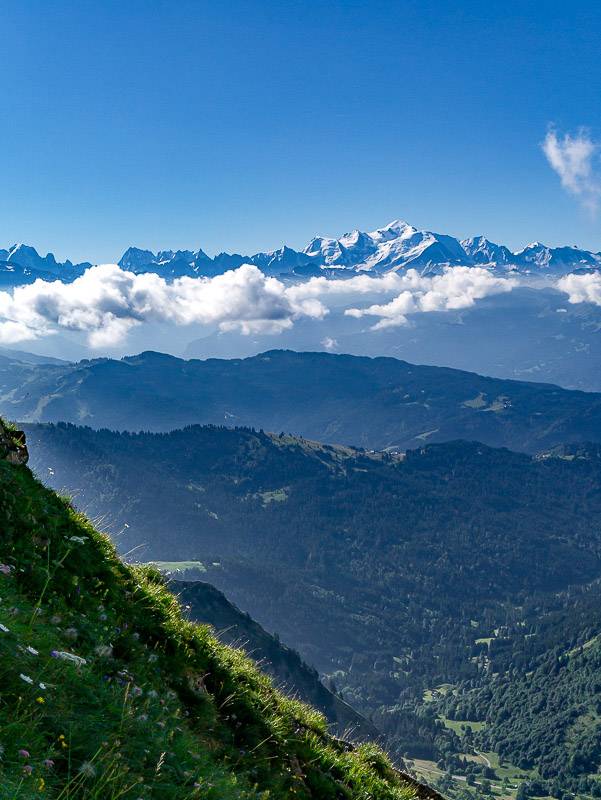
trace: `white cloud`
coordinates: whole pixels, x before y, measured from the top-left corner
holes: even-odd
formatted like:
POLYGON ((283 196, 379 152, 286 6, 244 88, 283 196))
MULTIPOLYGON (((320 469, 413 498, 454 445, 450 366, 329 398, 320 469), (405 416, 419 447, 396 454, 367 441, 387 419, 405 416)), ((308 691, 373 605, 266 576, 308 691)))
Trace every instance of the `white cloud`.
MULTIPOLYGON (((382 276, 359 275, 348 280, 330 280, 320 277, 293 286, 265 275, 255 266, 245 265, 215 277, 183 277, 169 283, 155 273, 136 275, 115 265, 101 265, 90 269, 70 284, 38 280, 33 284, 0 293, 0 342, 10 344, 53 334, 60 330, 83 332, 92 346, 97 348, 114 346, 124 339, 131 328, 146 322, 167 322, 177 325, 198 323, 212 326, 222 331, 239 330, 242 334, 281 333, 303 317, 321 320, 328 314, 327 297, 334 298, 345 307, 361 296, 378 295, 396 297, 384 305, 372 305, 365 309, 347 308, 346 313, 357 318, 367 315, 382 317, 376 328, 405 323, 407 314, 466 307, 489 294, 510 290, 513 284, 510 279, 496 278, 482 268, 455 267, 436 277, 421 277, 414 269, 401 276, 394 273, 382 276)), ((325 348, 334 349, 338 344, 327 336, 323 342, 325 348)))
POLYGON ((571 194, 578 198, 584 207, 594 214, 597 210, 601 193, 601 180, 596 163, 600 145, 592 139, 587 130, 582 128, 574 136, 568 133, 561 137, 553 130, 548 132, 542 144, 543 151, 550 165, 560 177, 562 186, 571 194))
POLYGON ((568 295, 568 299, 571 304, 583 303, 587 302, 601 306, 601 274, 596 272, 579 275, 574 274, 570 274, 560 279, 557 283, 557 288, 568 295))
POLYGON ((408 315, 427 312, 464 309, 474 305, 476 301, 490 295, 511 291, 516 284, 513 279, 496 277, 484 268, 466 267, 455 267, 446 269, 441 275, 431 276, 421 276, 415 269, 408 270, 405 275, 398 277, 397 283, 401 291, 396 297, 386 304, 375 304, 363 309, 357 308, 347 309, 345 313, 350 316, 357 317, 372 316, 382 318, 373 326, 374 330, 387 328, 407 324, 408 315))
POLYGON ((332 351, 338 348, 339 344, 336 339, 328 336, 321 340, 321 344, 325 350, 332 351))
POLYGON ((116 265, 101 265, 88 270, 71 284, 38 280, 31 285, 14 288, 14 293, 0 292, 0 342, 16 342, 51 334, 60 329, 87 333, 90 345, 94 347, 111 346, 122 340, 131 328, 145 321, 165 321, 180 325, 195 323, 214 325, 223 331, 238 329, 244 334, 272 332, 277 333, 292 326, 295 319, 302 316, 322 318, 328 311, 316 298, 291 298, 281 281, 266 276, 254 266, 246 265, 212 278, 182 278, 169 283, 155 273, 136 275, 121 269, 116 265))

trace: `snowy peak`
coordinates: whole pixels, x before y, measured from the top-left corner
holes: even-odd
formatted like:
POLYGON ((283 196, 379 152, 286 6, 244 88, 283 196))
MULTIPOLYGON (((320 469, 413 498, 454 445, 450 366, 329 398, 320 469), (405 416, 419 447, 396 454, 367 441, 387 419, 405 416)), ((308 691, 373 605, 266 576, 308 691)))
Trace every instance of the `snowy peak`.
POLYGON ((135 271, 139 268, 149 264, 157 264, 157 258, 153 252, 134 247, 129 247, 124 253, 117 263, 122 269, 135 271))
POLYGON ((511 263, 513 255, 509 249, 503 245, 499 245, 482 236, 478 236, 462 240, 460 244, 468 256, 474 264, 483 265, 506 265, 511 263))
POLYGON ((92 264, 86 262, 74 265, 71 261, 57 262, 53 254, 49 253, 43 258, 34 247, 23 244, 15 244, 8 248, 0 251, 0 272, 7 272, 21 276, 28 276, 29 279, 21 282, 32 282, 37 277, 43 277, 47 279, 57 279, 68 281, 73 280, 92 264))
MULTIPOLYGON (((211 258, 202 250, 160 250, 157 254, 150 250, 133 247, 127 249, 118 262, 121 267, 135 273, 153 272, 171 280, 183 277, 214 276, 246 264, 253 264, 267 274, 275 276, 345 275, 355 272, 370 272, 378 274, 416 269, 421 273, 436 273, 454 265, 479 266, 497 272, 517 272, 529 275, 560 275, 576 270, 601 269, 601 255, 572 246, 552 248, 536 241, 515 252, 480 235, 461 240, 449 235, 419 229, 400 219, 395 219, 383 227, 367 232, 355 229, 337 238, 317 236, 302 250, 298 251, 285 245, 278 249, 249 255, 223 252, 211 258)), ((42 258, 32 246, 21 244, 0 250, 0 284, 7 285, 30 282, 37 277, 70 281, 82 273, 89 263, 73 265, 69 260, 59 264, 51 253, 42 258)))

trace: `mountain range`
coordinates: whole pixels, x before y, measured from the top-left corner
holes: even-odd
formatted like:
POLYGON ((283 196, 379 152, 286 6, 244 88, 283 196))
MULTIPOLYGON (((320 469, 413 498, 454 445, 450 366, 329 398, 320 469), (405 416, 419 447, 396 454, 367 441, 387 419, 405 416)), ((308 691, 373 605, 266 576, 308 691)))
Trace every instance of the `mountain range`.
POLYGON ((107 359, 86 360, 76 363, 31 363, 0 354, 0 414, 24 422, 69 422, 110 429, 168 431, 195 423, 246 426, 301 435, 315 440, 353 445, 373 449, 403 449, 460 438, 532 453, 566 442, 601 441, 601 394, 561 389, 555 385, 498 379, 446 368, 414 365, 394 358, 368 358, 345 355, 272 350, 246 359, 184 360, 151 351, 119 360, 107 359))
MULTIPOLYGON (((314 237, 302 251, 287 246, 271 251, 252 254, 220 253, 212 258, 202 250, 163 250, 155 252, 130 246, 117 261, 122 268, 137 273, 153 272, 170 279, 186 276, 213 276, 247 263, 253 264, 269 275, 286 275, 299 278, 322 274, 343 276, 360 272, 381 274, 414 268, 423 273, 434 273, 445 267, 454 265, 483 266, 502 272, 517 272, 529 275, 564 274, 579 269, 595 269, 601 267, 601 253, 588 251, 574 246, 550 247, 535 241, 517 252, 481 236, 460 240, 452 236, 418 229, 401 220, 395 220, 387 225, 370 232, 355 230, 338 238, 314 237)), ((17 244, 0 251, 0 285, 6 286, 30 283, 37 278, 71 281, 83 273, 92 263, 57 262, 52 252, 41 257, 32 246, 17 244)))

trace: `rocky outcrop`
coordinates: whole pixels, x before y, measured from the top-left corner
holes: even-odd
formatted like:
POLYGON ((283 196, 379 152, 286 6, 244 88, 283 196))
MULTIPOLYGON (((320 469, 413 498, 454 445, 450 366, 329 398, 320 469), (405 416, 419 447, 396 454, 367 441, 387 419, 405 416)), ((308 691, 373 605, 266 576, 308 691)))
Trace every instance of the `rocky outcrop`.
POLYGON ((28 460, 28 453, 25 434, 23 431, 11 428, 0 420, 0 459, 7 461, 13 465, 26 464, 28 460))

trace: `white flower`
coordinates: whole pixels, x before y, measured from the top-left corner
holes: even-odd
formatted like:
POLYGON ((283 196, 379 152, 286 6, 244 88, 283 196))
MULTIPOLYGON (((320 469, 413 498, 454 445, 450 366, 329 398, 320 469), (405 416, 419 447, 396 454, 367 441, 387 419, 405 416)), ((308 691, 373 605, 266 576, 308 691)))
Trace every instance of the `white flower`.
POLYGON ((0 632, 6 633, 10 632, 9 629, 9 628, 2 624, 0 624, 0 632))
POLYGON ((37 656, 39 655, 39 652, 34 648, 30 646, 27 646, 25 649, 30 655, 37 656))
POLYGON ((19 676, 22 680, 28 684, 32 685, 34 682, 32 678, 22 673, 19 676))
POLYGON ((77 655, 73 654, 63 651, 58 651, 54 650, 50 653, 52 657, 67 661, 74 664, 79 666, 87 663, 85 659, 77 655))
POLYGON ((96 773, 96 769, 92 763, 88 761, 81 763, 79 771, 84 777, 94 777, 96 773))

